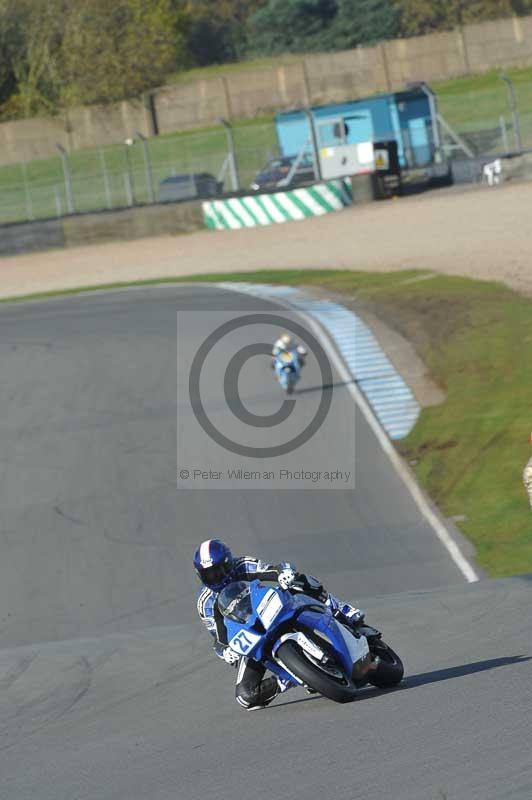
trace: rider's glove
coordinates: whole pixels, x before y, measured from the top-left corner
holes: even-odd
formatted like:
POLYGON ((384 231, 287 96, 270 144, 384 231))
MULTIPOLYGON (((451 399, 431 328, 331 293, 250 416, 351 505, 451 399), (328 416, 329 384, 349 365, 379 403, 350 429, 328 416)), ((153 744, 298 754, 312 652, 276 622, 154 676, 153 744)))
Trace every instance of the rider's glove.
POLYGON ((222 655, 227 664, 234 665, 239 661, 239 655, 229 647, 226 647, 223 651, 222 655))
POLYGON ((278 579, 278 583, 283 590, 288 590, 296 580, 296 572, 291 568, 284 568, 279 574, 278 579))

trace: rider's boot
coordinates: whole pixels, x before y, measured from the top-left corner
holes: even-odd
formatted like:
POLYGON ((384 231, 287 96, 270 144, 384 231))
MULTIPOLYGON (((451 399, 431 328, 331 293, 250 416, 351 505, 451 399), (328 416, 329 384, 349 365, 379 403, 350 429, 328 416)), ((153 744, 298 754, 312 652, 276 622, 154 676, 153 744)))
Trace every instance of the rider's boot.
POLYGON ((272 676, 262 680, 258 689, 254 694, 253 701, 247 698, 243 698, 237 695, 236 699, 247 711, 258 710, 264 708, 272 702, 278 695, 281 691, 277 678, 272 676))

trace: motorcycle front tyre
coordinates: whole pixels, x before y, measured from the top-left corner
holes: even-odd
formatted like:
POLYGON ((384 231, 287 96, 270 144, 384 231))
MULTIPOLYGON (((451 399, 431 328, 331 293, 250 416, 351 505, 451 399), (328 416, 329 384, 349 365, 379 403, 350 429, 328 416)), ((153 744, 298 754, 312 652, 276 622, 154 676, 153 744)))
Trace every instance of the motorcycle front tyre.
POLYGON ((402 679, 404 674, 404 667, 400 657, 393 651, 391 647, 381 640, 377 640, 370 643, 370 650, 373 656, 378 656, 379 660, 378 665, 376 670, 368 673, 368 681, 374 686, 380 688, 390 688, 397 685, 402 679))
POLYGON ((277 650, 276 656, 288 669, 292 673, 302 680, 307 686, 331 700, 341 703, 346 703, 351 701, 356 697, 357 689, 351 681, 344 677, 344 683, 325 673, 322 669, 307 658, 302 650, 295 642, 287 640, 277 650))

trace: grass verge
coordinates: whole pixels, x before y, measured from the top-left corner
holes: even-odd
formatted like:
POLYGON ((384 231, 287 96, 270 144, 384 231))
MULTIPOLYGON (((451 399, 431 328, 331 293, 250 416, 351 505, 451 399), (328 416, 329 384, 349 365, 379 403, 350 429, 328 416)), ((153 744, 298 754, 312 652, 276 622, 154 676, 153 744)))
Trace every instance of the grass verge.
MULTIPOLYGON (((396 447, 412 466, 417 478, 445 515, 465 517, 458 527, 476 546, 478 563, 494 578, 532 571, 532 537, 530 512, 521 480, 523 466, 530 454, 527 439, 532 423, 530 412, 530 388, 532 384, 532 361, 524 355, 532 339, 532 302, 499 284, 437 275, 428 280, 417 280, 428 273, 413 271, 374 274, 343 271, 276 270, 253 273, 219 274, 181 278, 175 282, 212 282, 232 280, 321 287, 354 296, 411 341, 434 377, 447 394, 443 404, 423 410, 415 429, 396 447)), ((38 295, 30 299, 76 292, 123 288, 125 284, 110 285, 38 295)), ((139 286, 174 282, 166 278, 128 284, 139 286)))

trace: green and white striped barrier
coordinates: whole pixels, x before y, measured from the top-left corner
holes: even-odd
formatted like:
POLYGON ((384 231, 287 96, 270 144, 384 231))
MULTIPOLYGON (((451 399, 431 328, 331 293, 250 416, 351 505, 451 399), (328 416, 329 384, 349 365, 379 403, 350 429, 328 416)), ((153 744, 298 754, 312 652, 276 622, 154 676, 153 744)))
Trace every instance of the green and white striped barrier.
POLYGON ((202 203, 205 224, 211 229, 237 229, 281 223, 318 216, 342 209, 352 203, 350 180, 345 178, 325 182, 313 185, 270 194, 256 194, 243 197, 206 201, 202 203))

